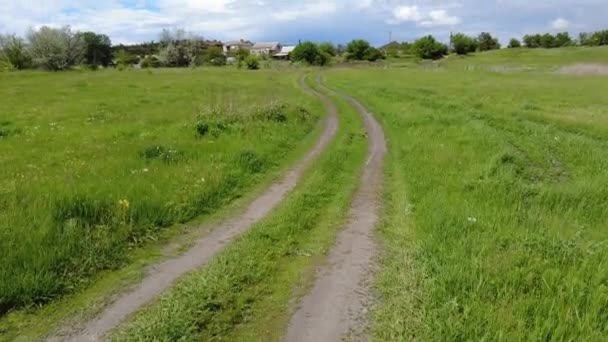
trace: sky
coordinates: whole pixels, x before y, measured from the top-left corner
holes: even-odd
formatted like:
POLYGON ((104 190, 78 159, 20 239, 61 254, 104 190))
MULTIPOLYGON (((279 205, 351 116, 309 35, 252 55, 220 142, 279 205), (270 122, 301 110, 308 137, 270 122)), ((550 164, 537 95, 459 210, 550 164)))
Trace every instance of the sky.
POLYGON ((356 0, 318 0, 300 1, 278 0, 18 0, 0 0, 0 33, 13 33, 24 35, 30 27, 70 25, 74 30, 91 31, 107 34, 115 44, 157 40, 162 29, 182 28, 208 39, 231 40, 244 38, 254 41, 279 41, 285 44, 294 44, 301 40, 326 41, 344 43, 356 38, 366 39, 376 45, 382 45, 390 40, 410 41, 429 33, 446 42, 451 31, 475 35, 483 31, 494 33, 505 45, 511 37, 521 38, 524 34, 568 31, 575 36, 580 32, 608 29, 608 0, 356 0))

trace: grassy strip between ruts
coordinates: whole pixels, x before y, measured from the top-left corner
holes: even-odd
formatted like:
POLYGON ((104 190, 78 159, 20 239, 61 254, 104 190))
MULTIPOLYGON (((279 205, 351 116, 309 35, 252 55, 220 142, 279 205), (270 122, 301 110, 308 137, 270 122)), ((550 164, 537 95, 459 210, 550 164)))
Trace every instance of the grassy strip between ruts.
MULTIPOLYGON (((308 151, 317 140, 321 132, 322 125, 320 121, 316 128, 309 134, 274 167, 265 174, 259 177, 258 183, 253 185, 250 190, 228 205, 221 208, 211 215, 205 215, 185 224, 178 224, 164 229, 158 237, 158 240, 129 252, 129 262, 119 269, 103 271, 95 276, 90 280, 90 285, 73 294, 68 295, 40 308, 27 308, 14 311, 0 318, 0 341, 27 341, 40 340, 51 331, 61 325, 69 326, 83 320, 87 320, 101 310, 114 295, 130 285, 138 281, 143 275, 147 266, 179 253, 190 246, 193 241, 205 234, 217 223, 244 210, 247 204, 282 174, 286 167, 295 163, 308 151), (167 249, 167 244, 171 244, 173 248, 167 249)), ((324 106, 313 102, 314 106, 314 113, 320 115, 324 106)), ((290 77, 294 87, 299 87, 299 78, 290 77)))
POLYGON ((313 268, 331 246, 338 228, 342 225, 363 164, 366 147, 366 140, 361 123, 352 110, 341 110, 339 131, 334 141, 313 168, 308 171, 303 182, 271 216, 255 226, 253 230, 231 245, 207 267, 188 276, 157 302, 135 316, 133 320, 118 330, 112 338, 118 341, 161 340, 178 340, 182 341, 199 340, 279 340, 289 319, 290 299, 302 292, 302 284, 310 283, 313 268))

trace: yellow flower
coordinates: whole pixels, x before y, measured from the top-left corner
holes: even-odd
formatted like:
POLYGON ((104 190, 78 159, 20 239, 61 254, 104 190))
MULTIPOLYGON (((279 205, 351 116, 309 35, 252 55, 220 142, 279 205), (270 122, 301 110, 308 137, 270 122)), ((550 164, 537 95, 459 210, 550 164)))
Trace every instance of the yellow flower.
POLYGON ((119 205, 124 208, 127 209, 128 209, 130 205, 128 200, 124 199, 120 200, 119 201, 119 205))

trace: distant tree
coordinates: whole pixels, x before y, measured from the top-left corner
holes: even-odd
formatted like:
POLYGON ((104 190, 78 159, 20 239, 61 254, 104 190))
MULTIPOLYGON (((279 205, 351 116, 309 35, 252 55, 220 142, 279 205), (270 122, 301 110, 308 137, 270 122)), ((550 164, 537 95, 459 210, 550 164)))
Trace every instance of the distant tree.
POLYGON ((568 32, 560 32, 562 33, 557 33, 555 37, 555 46, 558 47, 562 47, 571 46, 573 45, 573 41, 568 32))
POLYGON ((371 46, 367 41, 359 39, 350 42, 347 46, 346 53, 347 51, 347 59, 352 60, 366 60, 367 55, 369 50, 370 50, 371 46))
POLYGON ((454 52, 460 55, 465 55, 469 53, 476 52, 478 45, 477 41, 473 38, 466 35, 462 33, 457 33, 451 36, 451 45, 454 52))
POLYGON ((439 42, 431 35, 429 35, 424 37, 420 38, 414 42, 411 49, 414 55, 420 58, 425 59, 439 59, 448 53, 448 49, 446 45, 439 42))
POLYGON ((550 33, 546 33, 542 35, 540 39, 540 43, 541 47, 546 48, 552 48, 557 47, 556 42, 556 38, 552 35, 550 33))
POLYGON ((235 57, 238 62, 243 62, 249 55, 250 57, 250 52, 248 49, 240 48, 235 52, 235 57))
POLYGON ((29 51, 35 63, 49 70, 64 70, 81 62, 84 56, 85 48, 85 44, 81 35, 73 33, 68 25, 58 29, 44 26, 37 30, 30 30, 28 34, 29 47, 29 51))
POLYGON ((371 62, 374 62, 381 59, 385 59, 386 57, 382 51, 383 50, 378 49, 374 47, 370 47, 367 51, 365 55, 365 59, 371 62))
POLYGON ((98 66, 100 65, 106 67, 112 62, 112 47, 110 38, 108 36, 101 34, 97 34, 93 32, 85 32, 80 34, 81 35, 85 45, 84 62, 89 65, 98 66))
POLYGON ((337 55, 339 56, 343 55, 346 51, 347 50, 346 46, 342 44, 338 44, 336 47, 337 55))
POLYGON ((539 34, 534 34, 532 35, 525 35, 523 39, 524 43, 527 48, 538 48, 542 46, 542 36, 539 34))
POLYGON ((159 58, 165 66, 172 67, 183 67, 195 65, 197 60, 202 60, 203 51, 206 46, 203 38, 191 33, 188 33, 182 29, 169 30, 165 29, 160 33, 161 50, 159 53, 159 58))
POLYGON ((497 38, 492 37, 491 33, 483 32, 477 38, 479 50, 482 51, 487 51, 491 50, 500 49, 501 46, 497 38))
POLYGON ((521 40, 515 39, 517 38, 512 38, 509 43, 508 48, 520 48, 522 45, 520 41, 521 40))
POLYGON ((114 63, 118 68, 122 70, 126 68, 135 64, 138 64, 140 60, 138 56, 132 55, 127 52, 124 50, 118 50, 114 55, 114 63))
POLYGON ((329 42, 319 43, 318 47, 320 51, 332 57, 336 56, 338 53, 336 46, 333 43, 329 42))
POLYGON ((599 46, 608 45, 608 30, 604 30, 602 31, 598 31, 593 33, 590 38, 590 45, 595 46, 599 46))
POLYGON ((223 52, 222 48, 214 46, 210 47, 205 51, 204 56, 204 60, 206 64, 209 64, 215 66, 222 66, 226 65, 227 59, 223 52))
POLYGON ((15 35, 0 35, 0 61, 5 64, 7 69, 23 69, 28 68, 31 64, 32 60, 25 46, 25 43, 23 39, 15 35))
POLYGON ((579 32, 578 44, 582 46, 587 46, 591 44, 591 38, 592 34, 587 32, 581 32, 580 34, 579 32))
POLYGON ((152 55, 147 55, 141 62, 141 67, 144 68, 158 68, 162 66, 161 62, 156 56, 152 55))
POLYGON ((322 66, 327 65, 331 57, 329 54, 321 50, 321 48, 312 42, 306 41, 298 44, 295 48, 291 54, 291 60, 295 62, 304 62, 310 65, 315 65, 322 66))

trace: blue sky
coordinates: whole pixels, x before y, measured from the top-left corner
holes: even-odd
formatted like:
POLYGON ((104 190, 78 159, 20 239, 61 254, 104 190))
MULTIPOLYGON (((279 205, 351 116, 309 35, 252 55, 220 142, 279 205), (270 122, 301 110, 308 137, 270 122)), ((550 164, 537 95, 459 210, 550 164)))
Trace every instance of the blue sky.
POLYGON ((343 0, 321 0, 299 1, 277 0, 30 0, 0 0, 0 32, 23 34, 31 27, 71 25, 75 30, 91 30, 109 35, 114 43, 130 43, 155 40, 162 28, 182 28, 210 39, 230 40, 243 38, 255 41, 280 41, 286 43, 295 43, 299 40, 332 41, 340 44, 354 38, 366 39, 377 45, 387 42, 391 31, 394 40, 411 40, 430 33, 442 40, 447 40, 450 31, 477 34, 482 31, 489 31, 505 42, 512 37, 522 37, 525 33, 569 31, 573 34, 583 31, 608 29, 608 0, 343 0))

